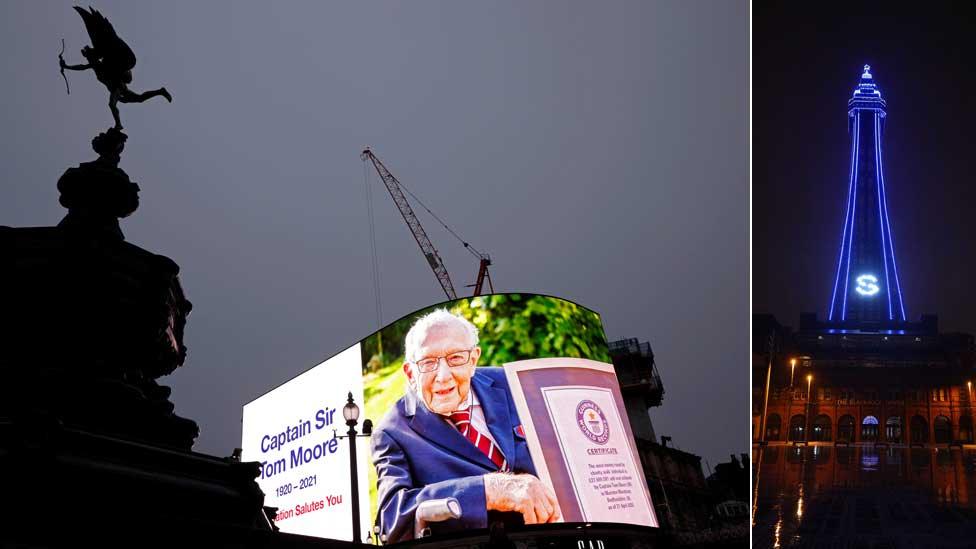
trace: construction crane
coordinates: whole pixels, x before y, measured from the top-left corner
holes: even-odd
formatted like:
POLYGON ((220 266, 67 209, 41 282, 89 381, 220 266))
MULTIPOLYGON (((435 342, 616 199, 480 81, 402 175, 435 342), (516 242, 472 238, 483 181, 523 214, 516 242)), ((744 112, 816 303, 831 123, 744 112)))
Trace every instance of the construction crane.
MULTIPOLYGON (((491 258, 486 254, 481 254, 480 252, 476 252, 476 254, 479 258, 480 262, 479 267, 479 271, 474 288, 473 296, 478 296, 482 294, 484 282, 487 280, 489 287, 489 294, 494 293, 493 287, 488 269, 491 264, 491 258)), ((468 246, 466 242, 464 246, 468 246)))
POLYGON ((420 248, 447 297, 451 300, 457 299, 457 295, 447 270, 435 247, 430 240, 404 194, 404 189, 409 194, 429 213, 436 219, 472 253, 480 260, 478 277, 474 286, 474 296, 481 295, 486 280, 492 294, 494 290, 488 269, 491 264, 491 259, 487 254, 483 254, 475 249, 462 239, 428 208, 422 204, 416 196, 403 186, 370 149, 366 148, 360 156, 363 161, 369 160, 372 164, 385 186, 420 248))

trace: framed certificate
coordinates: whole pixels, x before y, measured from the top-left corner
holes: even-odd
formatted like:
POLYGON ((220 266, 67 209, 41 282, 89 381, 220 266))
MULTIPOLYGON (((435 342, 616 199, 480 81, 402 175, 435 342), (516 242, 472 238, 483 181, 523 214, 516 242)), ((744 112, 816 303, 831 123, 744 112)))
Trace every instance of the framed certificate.
POLYGON ((657 527, 658 524, 613 366, 607 363, 575 358, 545 358, 506 363, 504 367, 539 479, 554 489, 565 520, 571 522, 615 522, 657 527))

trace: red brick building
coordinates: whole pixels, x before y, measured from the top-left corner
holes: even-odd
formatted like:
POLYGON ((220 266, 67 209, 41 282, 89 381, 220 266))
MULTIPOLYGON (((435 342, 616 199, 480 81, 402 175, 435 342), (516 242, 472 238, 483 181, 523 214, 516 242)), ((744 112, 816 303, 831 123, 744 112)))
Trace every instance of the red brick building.
POLYGON ((899 329, 873 331, 831 328, 817 321, 813 315, 803 315, 798 332, 782 326, 770 315, 754 315, 753 398, 753 442, 783 443, 806 442, 941 446, 974 444, 974 396, 972 384, 976 379, 973 336, 966 334, 939 334, 935 316, 925 316, 920 322, 903 324, 899 329), (772 360, 769 351, 770 333, 773 341, 772 360), (769 379, 768 401, 766 397, 767 375, 769 379))

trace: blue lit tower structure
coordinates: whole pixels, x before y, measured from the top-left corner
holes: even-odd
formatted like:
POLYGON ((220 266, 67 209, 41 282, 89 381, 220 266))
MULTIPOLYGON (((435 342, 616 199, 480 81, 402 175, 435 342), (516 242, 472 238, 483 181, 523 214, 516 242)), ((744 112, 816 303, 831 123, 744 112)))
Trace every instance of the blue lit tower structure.
POLYGON ((861 328, 889 326, 906 322, 906 314, 900 284, 886 199, 882 140, 886 115, 886 103, 868 65, 864 65, 860 81, 848 103, 848 126, 851 139, 849 176, 845 219, 827 319, 829 323, 861 328))
MULTIPOLYGON (((826 320, 818 320, 816 313, 801 313, 797 330, 779 323, 772 315, 753 313, 753 390, 753 440, 761 444, 846 444, 945 447, 955 445, 976 449, 976 339, 971 333, 939 332, 938 315, 924 314, 909 322, 903 300, 885 186, 883 137, 887 105, 867 64, 848 104, 850 159, 844 215, 836 263, 828 266, 833 284, 826 320)), ((836 485, 836 479, 816 477, 819 484, 836 485)), ((770 480, 765 461, 762 467, 770 480)))

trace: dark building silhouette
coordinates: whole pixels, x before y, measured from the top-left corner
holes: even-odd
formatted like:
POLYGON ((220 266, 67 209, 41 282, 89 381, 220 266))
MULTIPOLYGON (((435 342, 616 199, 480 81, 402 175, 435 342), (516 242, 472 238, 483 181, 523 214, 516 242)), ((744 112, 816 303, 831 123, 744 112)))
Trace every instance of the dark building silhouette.
POLYGON ((744 502, 748 500, 749 484, 749 460, 746 454, 741 454, 738 459, 735 455, 730 455, 730 461, 717 464, 714 469, 714 473, 705 479, 713 493, 723 500, 731 500, 744 502))
POLYGON ((656 440, 648 409, 662 405, 664 388, 654 360, 654 355, 649 342, 640 342, 635 338, 612 341, 608 344, 616 375, 619 383, 635 438, 650 440, 656 440))
MULTIPOLYGON (((660 526, 675 533, 677 543, 681 546, 719 546, 745 544, 748 538, 748 526, 745 514, 728 516, 726 520, 722 519, 720 506, 727 498, 723 487, 716 491, 707 483, 702 470, 701 457, 674 447, 669 436, 662 436, 657 440, 649 414, 649 408, 662 405, 665 391, 656 365, 650 343, 631 338, 608 343, 611 357, 625 403, 644 474, 660 526)), ((746 499, 742 498, 741 502, 744 506, 746 499)))

